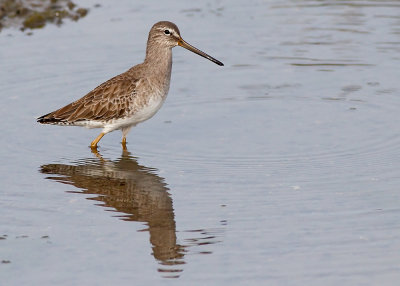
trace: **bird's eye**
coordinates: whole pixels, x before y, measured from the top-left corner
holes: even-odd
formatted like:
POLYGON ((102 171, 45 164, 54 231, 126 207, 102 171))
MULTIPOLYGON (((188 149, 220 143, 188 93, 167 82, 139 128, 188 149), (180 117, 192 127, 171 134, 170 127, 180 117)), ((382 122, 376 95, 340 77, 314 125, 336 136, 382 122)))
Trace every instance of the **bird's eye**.
POLYGON ((169 30, 166 30, 165 29, 164 34, 169 35, 170 33, 170 31, 169 30))

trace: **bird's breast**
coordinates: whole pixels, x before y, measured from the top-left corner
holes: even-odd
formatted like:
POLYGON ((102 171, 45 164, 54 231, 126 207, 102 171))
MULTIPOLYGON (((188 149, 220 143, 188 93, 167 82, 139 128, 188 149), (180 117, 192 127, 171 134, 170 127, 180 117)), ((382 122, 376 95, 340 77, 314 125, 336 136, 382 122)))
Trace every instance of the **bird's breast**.
POLYGON ((128 127, 134 126, 138 124, 151 118, 160 109, 162 105, 165 100, 165 96, 161 96, 157 94, 149 97, 143 105, 136 109, 127 116, 123 118, 118 119, 114 119, 106 123, 104 127, 103 132, 107 133, 111 131, 128 127))
POLYGON ((133 119, 139 123, 148 119, 152 117, 161 107, 164 101, 165 101, 166 95, 156 94, 154 95, 149 97, 145 104, 140 108, 138 109, 132 114, 128 117, 134 118, 133 119))

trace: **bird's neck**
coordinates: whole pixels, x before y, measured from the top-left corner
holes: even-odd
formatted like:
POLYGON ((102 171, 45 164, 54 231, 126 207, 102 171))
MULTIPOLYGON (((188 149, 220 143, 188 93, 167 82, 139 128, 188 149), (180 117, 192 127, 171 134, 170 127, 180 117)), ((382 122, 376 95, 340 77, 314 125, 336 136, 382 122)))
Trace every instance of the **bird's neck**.
POLYGON ((146 53, 146 57, 144 63, 148 65, 149 66, 149 70, 152 75, 160 77, 162 75, 167 76, 169 81, 169 79, 171 74, 172 62, 172 49, 170 48, 151 49, 147 48, 146 53))

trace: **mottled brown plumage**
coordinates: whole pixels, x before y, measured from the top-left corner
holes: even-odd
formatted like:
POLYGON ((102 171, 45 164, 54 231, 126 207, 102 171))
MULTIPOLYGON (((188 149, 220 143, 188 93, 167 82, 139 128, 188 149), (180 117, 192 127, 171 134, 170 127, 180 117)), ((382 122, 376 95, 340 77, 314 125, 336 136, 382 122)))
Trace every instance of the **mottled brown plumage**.
POLYGON ((210 60, 219 65, 223 65, 222 63, 190 45, 181 38, 178 27, 171 22, 163 21, 155 24, 150 31, 146 51, 146 57, 143 63, 135 66, 120 75, 114 77, 100 85, 83 97, 59 109, 38 118, 38 122, 44 124, 81 126, 89 128, 103 128, 102 132, 91 144, 91 148, 96 148, 99 141, 105 134, 118 129, 122 130, 123 136, 122 145, 126 149, 126 135, 133 126, 150 118, 159 110, 166 98, 169 88, 172 64, 172 48, 179 45, 210 60))
POLYGON ((107 121, 114 119, 123 118, 129 115, 133 108, 145 104, 140 102, 142 98, 133 96, 131 95, 135 95, 135 91, 138 80, 131 80, 128 74, 129 71, 107 81, 96 88, 80 99, 69 104, 57 110, 39 118, 40 123, 73 125, 80 121, 92 120, 107 121))

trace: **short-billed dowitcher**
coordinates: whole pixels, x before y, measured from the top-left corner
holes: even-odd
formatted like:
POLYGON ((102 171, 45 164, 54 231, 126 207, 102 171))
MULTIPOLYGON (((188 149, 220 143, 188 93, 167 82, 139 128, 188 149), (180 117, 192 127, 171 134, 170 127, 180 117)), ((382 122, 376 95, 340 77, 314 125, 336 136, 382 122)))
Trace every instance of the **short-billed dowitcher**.
POLYGON ((144 62, 131 68, 125 72, 110 79, 100 85, 83 97, 57 110, 38 118, 37 121, 44 124, 79 126, 90 128, 103 128, 99 136, 92 141, 90 147, 95 150, 99 141, 105 134, 118 129, 122 131, 122 146, 126 150, 126 136, 132 127, 150 118, 159 110, 166 98, 169 89, 172 63, 172 48, 178 45, 187 49, 221 66, 224 64, 182 40, 178 27, 173 23, 166 21, 162 21, 153 25, 150 31, 147 43, 146 54, 144 62))

